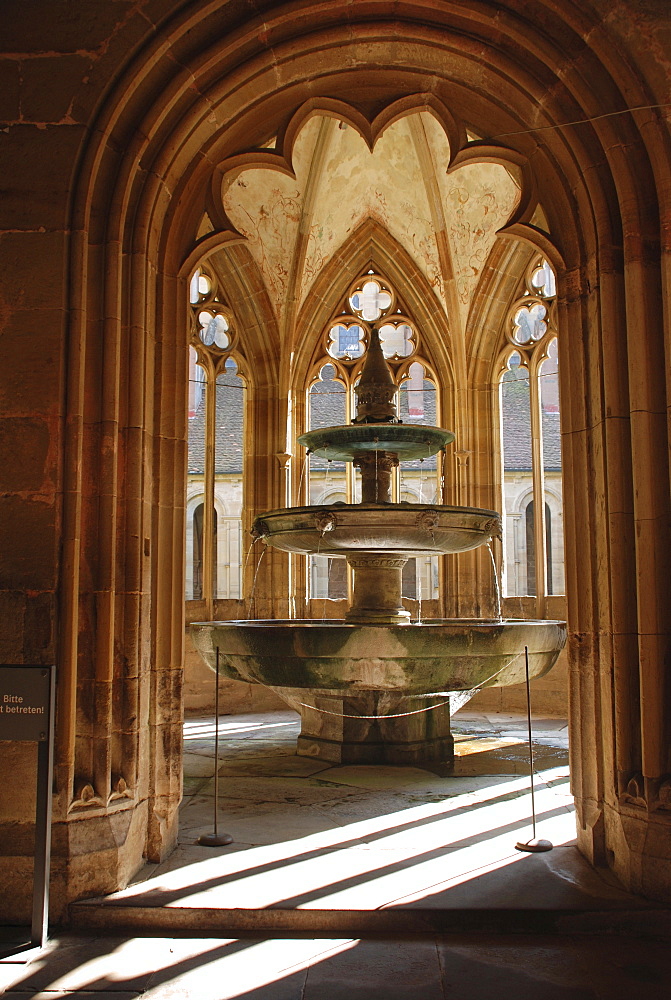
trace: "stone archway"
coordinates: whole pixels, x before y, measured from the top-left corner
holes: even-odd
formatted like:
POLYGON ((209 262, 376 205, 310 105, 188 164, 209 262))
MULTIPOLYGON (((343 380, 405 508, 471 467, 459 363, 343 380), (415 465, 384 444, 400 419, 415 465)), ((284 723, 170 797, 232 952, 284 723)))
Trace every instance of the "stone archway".
MULTIPOLYGON (((512 3, 496 15, 426 2, 406 16, 381 1, 355 6, 333 0, 306 22, 300 4, 286 4, 259 17, 226 26, 227 5, 205 4, 175 17, 148 39, 131 65, 118 68, 114 89, 99 113, 82 158, 73 210, 61 581, 56 821, 60 901, 114 889, 130 877, 144 855, 160 858, 174 845, 180 789, 180 690, 183 649, 183 464, 185 433, 185 276, 192 262, 231 237, 225 228, 197 239, 203 204, 216 216, 209 189, 220 161, 278 133, 286 140, 294 112, 310 100, 345 102, 372 143, 402 100, 439 101, 483 138, 477 155, 517 159, 527 173, 529 196, 506 232, 543 249, 560 271, 562 325, 570 332, 570 350, 562 365, 567 470, 568 597, 571 635, 573 770, 581 849, 593 861, 608 862, 631 887, 666 899, 671 893, 671 857, 657 841, 668 830, 669 732, 664 716, 668 624, 665 600, 668 518, 663 330, 661 217, 655 194, 668 186, 668 143, 654 114, 602 118, 589 125, 563 126, 627 106, 652 104, 641 78, 619 56, 603 26, 558 2, 539 6, 537 25, 512 3), (532 223, 533 185, 542 190, 552 239, 532 223), (644 329, 648 353, 627 370, 617 359, 632 356, 644 329)), ((290 371, 274 371, 259 334, 255 393, 267 417, 252 428, 260 447, 250 491, 250 518, 273 503, 281 488, 276 452, 282 451, 290 371)), ((266 562, 267 615, 287 613, 269 583, 285 571, 281 558, 266 562)), ((456 117, 449 126, 457 161, 472 154, 456 117)))

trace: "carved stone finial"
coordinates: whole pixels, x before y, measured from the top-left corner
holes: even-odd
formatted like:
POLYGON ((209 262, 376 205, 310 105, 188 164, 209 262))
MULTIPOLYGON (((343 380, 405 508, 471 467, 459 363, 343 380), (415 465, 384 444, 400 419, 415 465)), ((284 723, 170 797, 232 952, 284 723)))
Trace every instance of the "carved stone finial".
POLYGON ((383 353, 377 329, 371 331, 370 340, 359 383, 355 388, 357 399, 357 413, 353 423, 385 423, 398 421, 396 402, 398 389, 383 353))

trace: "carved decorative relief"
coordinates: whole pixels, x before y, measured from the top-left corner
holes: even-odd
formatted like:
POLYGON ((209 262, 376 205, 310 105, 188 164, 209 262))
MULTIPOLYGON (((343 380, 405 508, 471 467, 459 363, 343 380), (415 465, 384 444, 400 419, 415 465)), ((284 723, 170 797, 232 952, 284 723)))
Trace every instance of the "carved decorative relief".
POLYGON ((639 771, 630 777, 627 783, 625 791, 622 797, 630 804, 643 807, 647 807, 647 802, 645 794, 645 781, 643 776, 639 771))
POLYGON ((483 523, 482 527, 482 531, 493 537, 501 538, 502 528, 500 518, 493 518, 483 523))
POLYGON ((327 532, 333 530, 337 527, 337 520, 335 516, 332 512, 324 512, 315 515, 315 528, 323 535, 327 532))
POLYGON ((663 810, 671 810, 671 776, 666 775, 662 778, 659 785, 656 802, 655 804, 656 808, 663 810))
POLYGON ((126 781, 121 775, 113 777, 112 788, 109 800, 110 802, 116 800, 126 798, 132 798, 132 791, 130 790, 126 781))
POLYGON ((75 808, 98 807, 104 805, 103 800, 97 794, 91 783, 84 783, 77 786, 75 790, 75 796, 69 808, 75 808))
POLYGON ((377 555, 361 555, 354 556, 348 555, 347 558, 349 565, 356 569, 376 568, 391 569, 402 569, 408 560, 407 557, 396 557, 377 555))
POLYGON ((440 519, 437 511, 430 509, 428 510, 420 511, 417 515, 415 522, 418 527, 431 533, 438 525, 440 519))

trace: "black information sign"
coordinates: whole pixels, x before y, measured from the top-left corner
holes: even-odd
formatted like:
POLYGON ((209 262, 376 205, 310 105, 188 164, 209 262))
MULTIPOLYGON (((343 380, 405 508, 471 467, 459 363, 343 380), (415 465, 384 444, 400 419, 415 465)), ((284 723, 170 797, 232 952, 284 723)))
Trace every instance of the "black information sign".
POLYGON ((0 666, 0 740, 21 741, 46 741, 48 736, 49 722, 50 687, 50 669, 46 667, 16 665, 18 666, 0 666))
POLYGON ((52 666, 32 665, 1 665, 0 670, 0 741, 37 741, 37 780, 32 922, 31 927, 31 943, 44 948, 48 932, 50 859, 55 707, 55 671, 52 666))

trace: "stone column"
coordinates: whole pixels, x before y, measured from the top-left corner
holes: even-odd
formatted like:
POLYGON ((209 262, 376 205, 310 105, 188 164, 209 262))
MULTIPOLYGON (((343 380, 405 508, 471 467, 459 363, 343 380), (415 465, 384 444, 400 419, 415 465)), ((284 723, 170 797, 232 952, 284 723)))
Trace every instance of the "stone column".
POLYGON ((348 564, 354 571, 354 589, 351 607, 346 616, 346 622, 357 623, 401 624, 410 620, 410 613, 403 607, 401 598, 402 588, 402 570, 408 558, 404 556, 390 556, 380 553, 366 553, 346 556, 348 564))
POLYGON ((383 451, 377 452, 367 452, 354 460, 354 465, 361 470, 362 484, 362 503, 390 503, 392 499, 391 482, 392 470, 399 465, 398 454, 383 451))

